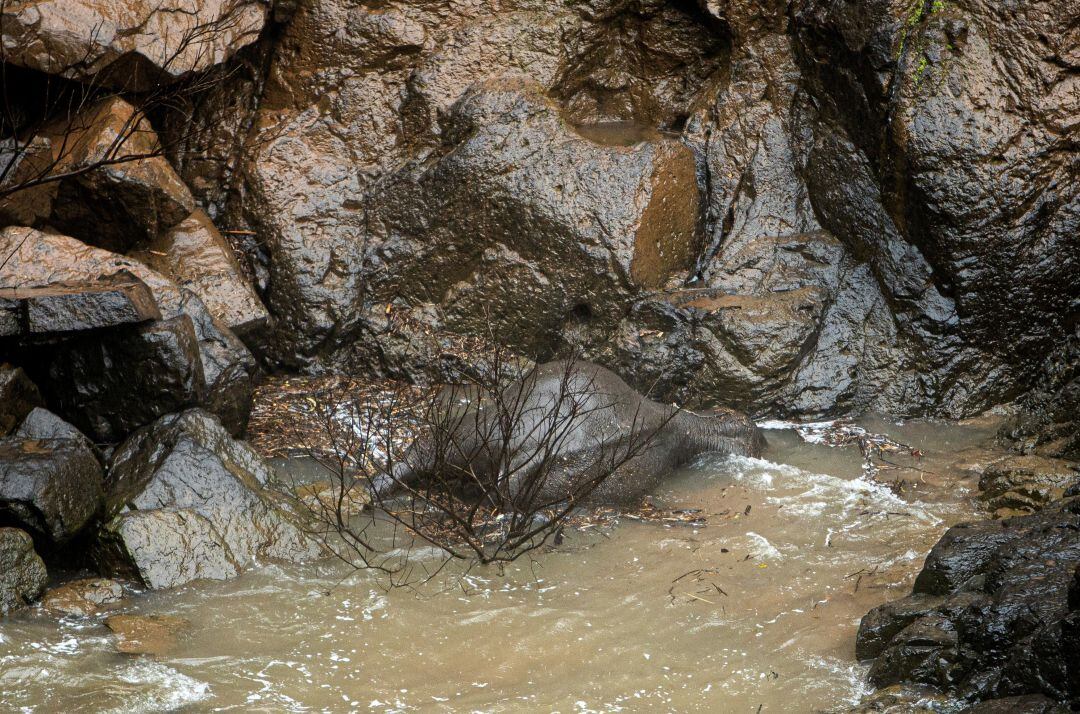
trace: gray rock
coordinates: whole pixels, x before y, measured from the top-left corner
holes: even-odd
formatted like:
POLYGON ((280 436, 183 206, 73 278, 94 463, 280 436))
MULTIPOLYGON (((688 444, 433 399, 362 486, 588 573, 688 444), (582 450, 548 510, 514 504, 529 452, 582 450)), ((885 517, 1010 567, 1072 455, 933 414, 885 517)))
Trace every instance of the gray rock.
POLYGON ((148 288, 131 274, 122 272, 85 283, 55 283, 45 286, 0 291, 0 301, 6 305, 6 309, 17 316, 11 329, 0 328, 0 336, 36 336, 92 329, 143 322, 161 318, 160 314, 148 288))
POLYGON ((150 587, 169 587, 198 577, 227 578, 261 560, 305 561, 321 556, 321 547, 307 535, 291 501, 275 493, 271 488, 272 470, 245 442, 234 441, 215 418, 199 409, 165 417, 135 433, 113 453, 105 513, 105 524, 95 558, 108 573, 136 575, 150 587))
MULTIPOLYGON (((1070 498, 1048 505, 1034 515, 952 527, 932 550, 909 598, 876 609, 865 618, 860 632, 867 652, 881 651, 870 671, 870 681, 880 686, 902 683, 917 683, 933 686, 975 702, 1038 694, 1060 703, 1074 698, 1080 684, 1073 666, 1080 654, 1080 499, 1070 498)), ((1006 704, 986 705, 988 711, 998 711, 1006 704)))
POLYGON ((243 570, 233 558, 230 550, 210 521, 191 509, 135 511, 123 514, 106 524, 99 534, 95 554, 98 563, 111 573, 136 579, 149 588, 158 589, 179 586, 198 579, 226 580, 238 576, 243 570))
POLYGON ((32 538, 26 533, 16 528, 0 528, 0 617, 24 606, 35 599, 43 592, 47 579, 46 569, 44 563, 34 550, 32 538))
POLYGON ((58 410, 87 432, 104 442, 116 442, 132 431, 162 415, 201 403, 205 399, 207 387, 199 350, 200 345, 189 315, 179 316, 128 329, 111 331, 106 335, 95 334, 66 341, 54 349, 48 374, 50 398, 58 410))
POLYGON ((103 483, 102 469, 95 454, 83 440, 71 438, 41 440, 11 436, 0 439, 0 510, 9 519, 55 543, 63 543, 75 536, 95 515, 102 503, 103 483))

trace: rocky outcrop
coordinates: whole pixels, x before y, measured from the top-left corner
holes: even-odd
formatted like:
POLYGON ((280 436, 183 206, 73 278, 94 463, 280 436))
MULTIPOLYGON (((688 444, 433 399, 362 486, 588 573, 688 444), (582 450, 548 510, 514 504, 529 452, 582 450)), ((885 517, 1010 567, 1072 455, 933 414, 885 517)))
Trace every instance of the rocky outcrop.
MULTIPOLYGON (((126 325, 107 330, 86 330, 55 335, 46 344, 22 344, 22 363, 35 372, 53 409, 98 440, 115 442, 134 429, 168 413, 201 403, 216 411, 235 433, 243 430, 258 370, 252 355, 239 339, 210 313, 197 296, 139 262, 68 238, 23 227, 0 230, 0 251, 10 257, 0 272, 0 288, 23 290, 29 287, 95 281, 125 271, 149 288, 161 319, 126 325)), ((124 322, 114 314, 100 321, 124 322)))
POLYGON ((141 91, 223 61, 238 49, 256 38, 264 23, 268 4, 260 0, 165 0, 131 0, 103 5, 92 0, 29 0, 5 6, 3 14, 3 43, 6 61, 52 74, 141 91))
POLYGON ((258 561, 269 559, 296 561, 313 559, 321 555, 321 548, 306 534, 292 504, 271 490, 272 470, 247 444, 233 440, 217 420, 199 409, 165 417, 140 430, 117 448, 111 463, 104 522, 94 557, 105 572, 133 577, 153 588, 173 587, 198 578, 228 579, 258 561))
POLYGON ((0 528, 0 617, 24 606, 38 597, 45 588, 47 575, 44 563, 34 550, 32 538, 26 533, 16 528, 0 528))
POLYGON ((860 658, 876 657, 868 676, 878 687, 904 682, 931 685, 974 701, 1026 695, 1043 695, 1057 702, 1071 700, 1080 689, 1076 666, 1080 650, 1080 498, 1066 498, 1030 516, 956 526, 950 529, 932 550, 909 598, 880 606, 863 619, 856 647, 860 658))

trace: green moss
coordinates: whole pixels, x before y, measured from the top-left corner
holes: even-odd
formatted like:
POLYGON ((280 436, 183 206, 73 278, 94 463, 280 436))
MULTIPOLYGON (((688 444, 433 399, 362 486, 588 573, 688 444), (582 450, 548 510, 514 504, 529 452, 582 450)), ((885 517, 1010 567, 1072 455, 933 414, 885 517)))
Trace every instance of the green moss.
POLYGON ((914 85, 917 89, 923 77, 923 76, 929 65, 929 60, 925 55, 920 58, 916 66, 913 78, 914 85))

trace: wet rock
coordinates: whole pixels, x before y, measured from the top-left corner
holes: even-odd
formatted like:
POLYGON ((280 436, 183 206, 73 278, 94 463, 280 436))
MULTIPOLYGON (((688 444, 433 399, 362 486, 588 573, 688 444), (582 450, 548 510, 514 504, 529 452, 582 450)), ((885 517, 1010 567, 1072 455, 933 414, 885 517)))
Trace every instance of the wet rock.
POLYGON ((16 428, 33 409, 42 405, 41 396, 35 384, 30 380, 22 369, 5 363, 0 363, 0 436, 4 436, 16 428))
POLYGON ((1066 705, 1040 695, 1031 695, 996 699, 978 703, 963 710, 962 714, 1066 714, 1072 710, 1066 705))
MULTIPOLYGON (((55 281, 93 280, 122 271, 130 272, 149 287, 163 320, 105 334, 84 335, 79 332, 67 352, 50 347, 30 353, 22 364, 33 365, 48 381, 50 401, 59 413, 101 441, 123 438, 132 420, 124 411, 141 414, 139 426, 186 405, 202 404, 221 414, 223 421, 236 434, 245 429, 251 394, 260 373, 251 353, 227 327, 213 317, 198 297, 138 261, 87 245, 68 237, 15 227, 0 230, 0 252, 12 256, 0 271, 0 288, 42 285, 55 281), (106 358, 136 353, 152 355, 165 360, 162 376, 148 368, 128 374, 113 370, 93 372, 95 366, 104 368, 106 358), (169 384, 176 388, 167 393, 138 391, 134 385, 121 385, 117 393, 112 392, 115 381, 169 384), (107 418, 94 419, 96 397, 113 399, 107 418), (135 401, 120 405, 119 395, 131 396, 135 401), (67 413, 59 404, 70 404, 75 411, 67 413), (115 336, 115 344, 104 344, 115 336)), ((140 362, 125 362, 131 368, 140 362)))
POLYGON ((7 179, 13 185, 46 172, 50 175, 74 174, 69 177, 19 191, 3 202, 0 215, 10 222, 31 226, 47 226, 78 238, 89 244, 118 252, 125 252, 137 243, 155 238, 166 229, 185 219, 194 210, 194 202, 188 189, 164 157, 155 155, 160 149, 158 139, 148 121, 123 99, 113 97, 104 100, 69 119, 64 118, 44 128, 7 179), (86 167, 105 160, 117 162, 86 171, 86 167), (130 156, 146 156, 136 160, 117 161, 130 156))
POLYGON ((105 620, 105 624, 114 634, 116 641, 116 648, 119 653, 133 655, 151 655, 155 656, 167 654, 176 646, 178 638, 190 627, 190 622, 182 618, 165 615, 134 615, 127 614, 111 616, 105 620))
POLYGON ((0 528, 0 617, 24 606, 38 597, 44 589, 47 579, 46 566, 34 550, 32 538, 23 531, 13 528, 0 528))
POLYGON ((72 438, 42 440, 10 436, 0 439, 0 516, 57 543, 67 542, 82 529, 97 512, 102 502, 103 482, 102 468, 96 456, 83 440, 72 438))
POLYGON ((991 510, 1007 509, 1015 511, 1028 511, 1037 510, 1047 503, 1060 499, 1070 487, 1080 483, 1080 472, 1074 462, 1031 455, 1007 457, 988 465, 979 483, 982 498, 986 500, 991 510))
POLYGON ((125 594, 124 586, 120 582, 104 578, 86 578, 68 582, 48 590, 42 598, 42 608, 57 615, 86 617, 99 612, 103 606, 114 604, 122 600, 125 594))
POLYGON ((475 86, 455 107, 446 133, 452 149, 439 158, 416 164, 386 183, 369 206, 378 261, 388 268, 372 289, 375 296, 406 283, 422 300, 443 304, 448 326, 460 333, 481 334, 490 329, 519 347, 535 350, 550 342, 554 331, 575 312, 611 322, 635 289, 660 287, 674 274, 689 267, 697 248, 697 192, 692 155, 678 143, 662 140, 623 147, 601 146, 575 133, 537 86, 515 79, 475 86))
POLYGON ((263 559, 302 561, 319 557, 322 549, 305 533, 293 504, 271 490, 272 470, 247 444, 233 440, 217 420, 201 410, 190 410, 180 414, 167 416, 133 434, 113 455, 106 504, 106 524, 96 558, 107 572, 134 574, 151 588, 170 587, 198 578, 225 579, 263 559))
POLYGON ((947 619, 936 614, 929 614, 916 619, 893 636, 889 641, 888 646, 874 662, 868 674, 869 681, 878 686, 907 682, 945 686, 955 682, 958 656, 957 650, 958 637, 953 624, 947 619))
POLYGON ((20 438, 49 442, 60 440, 71 440, 84 445, 93 452, 104 466, 104 458, 101 451, 81 432, 71 424, 44 408, 35 407, 26 417, 13 435, 20 438))
POLYGON ((116 442, 125 435, 160 416, 204 402, 207 387, 200 357, 198 338, 189 315, 180 315, 171 319, 158 321, 134 328, 112 331, 106 336, 93 335, 70 340, 55 348, 48 374, 51 399, 58 410, 87 431, 103 441, 116 442))
MULTIPOLYGON (((533 296, 548 322, 562 302, 552 298, 560 281, 535 255, 550 235, 558 255, 572 218, 585 221, 582 233, 594 231, 596 222, 579 210, 595 199, 617 242, 634 218, 615 214, 616 201, 581 183, 601 149, 584 150, 590 140, 621 144, 628 134, 658 140, 658 128, 678 127, 724 63, 728 39, 720 27, 693 6, 651 1, 628 6, 614 2, 579 8, 549 3, 452 5, 441 1, 405 8, 394 3, 375 9, 334 1, 299 6, 275 56, 244 168, 247 189, 243 216, 252 220, 271 261, 268 306, 279 319, 275 355, 297 365, 336 359, 335 349, 370 330, 369 311, 391 293, 410 303, 449 307, 454 329, 463 331, 477 319, 475 303, 485 291, 518 309, 533 296), (456 107, 471 87, 512 77, 527 79, 545 99, 521 103, 516 117, 475 117, 475 125, 498 124, 472 142, 460 132, 463 117, 456 107), (409 256, 406 244, 378 225, 386 220, 388 229, 423 249, 426 236, 442 241, 455 224, 479 237, 475 246, 448 247, 427 270, 409 256), (436 181, 464 179, 463 171, 484 175, 485 204, 467 212, 446 202, 461 201, 447 185, 433 193, 436 181), (557 162, 525 186, 533 170, 496 173, 529 156, 525 140, 557 162), (440 224, 428 230, 396 203, 412 199, 428 201, 440 224), (539 231, 537 244, 499 239, 519 219, 539 231), (448 156, 423 177, 423 161, 434 162, 462 142, 460 162, 448 156), (581 128, 578 136, 555 124, 551 109, 581 128), (501 133, 517 138, 488 160, 480 152, 495 150, 501 133), (450 277, 463 284, 441 305, 450 277), (369 277, 380 282, 376 295, 368 295, 369 277), (516 190, 523 192, 520 209, 510 203, 516 190), (541 115, 529 120, 526 106, 536 106, 541 115), (506 278, 497 290, 488 272, 506 278), (326 26, 346 28, 327 36, 326 26), (501 295, 517 283, 515 294, 501 295)), ((646 155, 680 153, 677 142, 649 140, 646 147, 606 146, 611 165, 648 167, 646 155)), ((618 168, 610 177, 595 175, 614 194, 625 190, 626 169, 618 168)), ((667 204, 675 211, 694 193, 675 188, 667 204)), ((639 212, 652 193, 646 184, 626 212, 639 212)), ((597 265, 608 247, 590 247, 587 266, 597 265)), ((663 259, 679 258, 665 249, 663 259)))
POLYGON ((868 613, 861 621, 856 641, 856 657, 861 660, 877 657, 888 643, 902 630, 918 619, 928 614, 942 603, 943 598, 939 596, 914 595, 908 598, 883 604, 868 613))
POLYGON ((865 628, 880 631, 890 612, 901 613, 895 624, 901 624, 905 613, 924 612, 890 638, 870 670, 871 681, 879 685, 913 682, 931 685, 974 701, 1040 694, 1056 702, 1071 700, 1080 689, 1073 665, 1080 654, 1080 614, 1076 572, 1080 566, 1080 499, 1068 498, 1051 504, 1032 515, 951 528, 930 553, 911 597, 878 609, 869 615, 865 628), (937 594, 936 603, 924 595, 928 590, 937 594))
POLYGON ((130 0, 105 6, 90 0, 32 0, 3 8, 3 42, 6 59, 11 63, 82 81, 90 80, 137 91, 152 89, 157 83, 174 79, 223 61, 239 48, 257 38, 265 20, 268 4, 258 1, 197 0, 193 2, 130 0))
POLYGON ((115 575, 133 578, 151 589, 175 587, 198 579, 225 580, 238 576, 243 569, 233 558, 230 550, 210 521, 191 509, 135 511, 123 514, 106 524, 99 534, 94 556, 101 568, 115 575))
POLYGON ((1046 356, 1075 328, 1065 316, 1078 289, 1077 251, 1070 246, 1080 221, 1080 189, 1073 157, 1059 148, 1075 134, 1078 103, 1073 77, 1078 64, 1069 22, 1061 21, 1069 0, 1028 3, 1015 12, 997 4, 942 2, 877 2, 850 7, 827 0, 799 2, 792 13, 799 66, 820 118, 807 171, 811 201, 822 224, 869 262, 902 331, 921 346, 919 373, 937 377, 920 381, 925 397, 939 412, 966 413, 1015 397, 1034 380, 1046 356))
POLYGON ((1040 369, 1041 375, 1035 387, 1021 398, 1021 411, 1002 426, 1000 435, 1009 446, 1023 453, 1032 453, 1053 457, 1080 459, 1080 363, 1080 323, 1073 334, 1057 349, 1047 356, 1040 369))
POLYGON ((197 210, 162 236, 132 256, 176 281, 178 285, 191 291, 200 298, 211 315, 227 327, 242 336, 264 327, 267 317, 266 310, 257 294, 244 277, 231 247, 204 212, 197 210))
POLYGON ((0 337, 47 335, 139 323, 159 319, 161 316, 149 288, 136 277, 123 271, 88 282, 59 282, 41 286, 0 290, 0 301, 10 313, 16 315, 14 330, 0 328, 0 337))

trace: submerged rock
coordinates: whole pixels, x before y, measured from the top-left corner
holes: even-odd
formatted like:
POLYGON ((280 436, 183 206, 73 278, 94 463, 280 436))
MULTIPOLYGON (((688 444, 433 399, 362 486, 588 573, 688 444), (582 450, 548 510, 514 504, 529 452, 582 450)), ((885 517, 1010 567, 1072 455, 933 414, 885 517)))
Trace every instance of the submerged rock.
POLYGON ((115 615, 105 619, 105 625, 114 633, 117 651, 123 654, 136 655, 165 655, 174 648, 180 635, 190 627, 190 622, 182 618, 165 615, 115 615))
POLYGON ((133 434, 113 454, 106 503, 106 517, 94 558, 106 572, 136 576, 151 588, 172 587, 198 578, 227 579, 260 560, 306 561, 321 556, 321 548, 305 531, 292 503, 271 490, 273 471, 245 442, 234 441, 216 418, 198 409, 167 416, 133 434))
POLYGON ((47 575, 44 563, 34 550, 32 538, 26 532, 13 528, 0 528, 0 617, 28 604, 39 596, 45 587, 47 575))
POLYGON ((64 583, 57 587, 49 589, 42 598, 41 604, 44 609, 56 615, 85 617, 95 614, 104 606, 114 604, 122 600, 125 594, 124 586, 120 582, 105 578, 85 578, 64 583))

